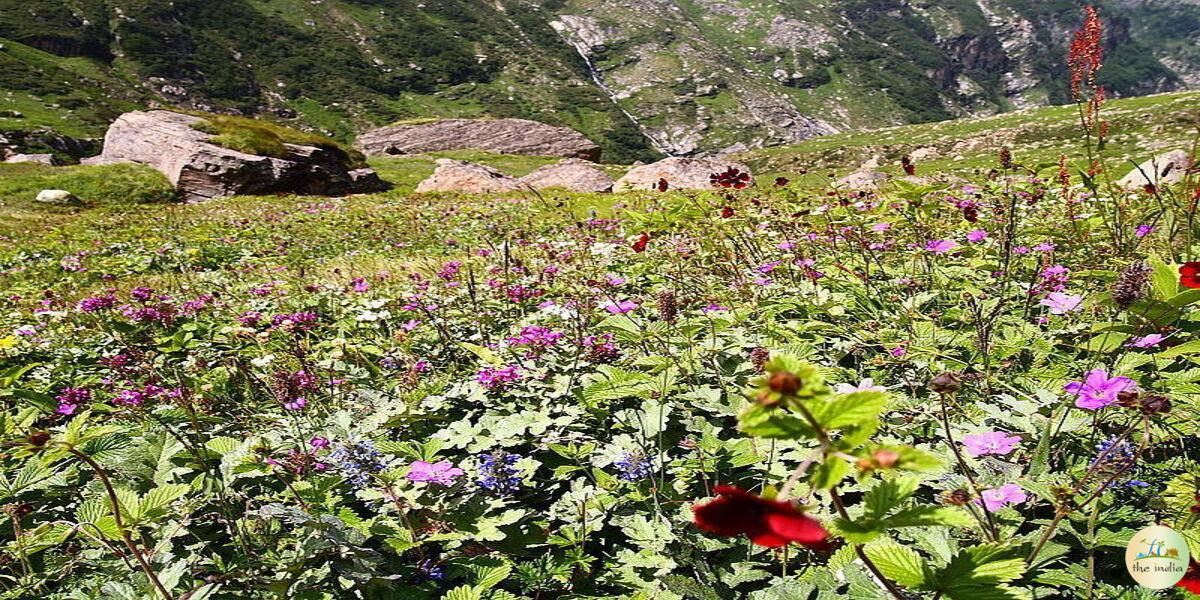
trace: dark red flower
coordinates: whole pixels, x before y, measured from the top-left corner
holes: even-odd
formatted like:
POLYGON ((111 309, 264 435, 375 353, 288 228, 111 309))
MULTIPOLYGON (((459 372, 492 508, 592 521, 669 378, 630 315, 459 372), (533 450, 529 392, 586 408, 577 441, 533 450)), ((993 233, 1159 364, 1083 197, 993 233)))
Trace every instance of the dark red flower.
POLYGON ((710 182, 715 187, 739 189, 743 189, 749 186, 751 179, 750 174, 733 167, 729 167, 726 171, 718 173, 714 173, 710 175, 710 182))
POLYGON ((1183 578, 1175 585, 1184 589, 1193 594, 1200 595, 1200 563, 1193 559, 1190 563, 1188 569, 1183 578))
POLYGON ((774 183, 776 187, 784 187, 789 184, 789 180, 785 177, 777 177, 774 183))
POLYGON ((659 192, 665 192, 669 189, 669 184, 665 178, 661 178, 658 182, 655 187, 659 192))
POLYGON ((789 503, 765 499, 733 486, 717 486, 714 491, 719 495, 715 500, 693 506, 694 522, 701 529, 718 535, 729 536, 747 535, 753 543, 768 547, 783 547, 794 541, 810 549, 819 550, 829 550, 828 532, 818 521, 805 515, 789 503))
POLYGON ((905 173, 910 176, 914 176, 916 173, 916 167, 912 160, 910 156, 906 155, 901 158, 902 167, 905 173))
POLYGON ((633 243, 632 248, 634 251, 640 253, 645 251, 650 240, 650 237, 648 233, 643 233, 637 241, 633 243))
POLYGON ((728 206, 724 206, 721 212, 721 217, 726 219, 730 218, 734 216, 735 212, 733 208, 728 206))
POLYGON ((1179 267, 1180 279, 1180 285, 1189 288, 1200 288, 1200 262, 1194 261, 1184 263, 1179 267))

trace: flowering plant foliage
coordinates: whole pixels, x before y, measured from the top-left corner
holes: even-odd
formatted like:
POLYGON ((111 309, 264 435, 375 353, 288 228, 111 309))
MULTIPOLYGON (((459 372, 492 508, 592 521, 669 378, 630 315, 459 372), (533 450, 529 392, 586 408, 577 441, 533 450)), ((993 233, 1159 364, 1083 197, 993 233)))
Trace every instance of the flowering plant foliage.
MULTIPOLYGON (((574 194, 547 201, 471 196, 367 196, 316 202, 299 198, 239 198, 161 209, 170 219, 145 219, 145 209, 77 214, 60 232, 0 249, 0 598, 336 599, 692 598, 930 598, 994 600, 1080 596, 1137 597, 1119 557, 1132 533, 1155 521, 1173 526, 1200 556, 1200 470, 1197 458, 1200 326, 1194 179, 1150 192, 1114 190, 1092 160, 1023 167, 1019 148, 1001 155, 995 171, 968 183, 934 178, 860 192, 769 177, 754 186, 743 171, 717 173, 714 191, 681 192, 668 185, 614 197, 574 194)), ((1078 42, 1080 85, 1086 88, 1098 59, 1095 26, 1078 42)), ((1176 591, 1198 590, 1195 565, 1176 591)), ((911 159, 898 168, 934 176, 911 159)))

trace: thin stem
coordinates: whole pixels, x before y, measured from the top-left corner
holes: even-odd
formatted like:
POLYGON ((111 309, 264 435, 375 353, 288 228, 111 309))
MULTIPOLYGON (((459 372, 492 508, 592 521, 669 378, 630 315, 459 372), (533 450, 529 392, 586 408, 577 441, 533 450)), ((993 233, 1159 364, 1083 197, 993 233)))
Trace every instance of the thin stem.
POLYGON ((87 464, 99 478, 107 493, 111 511, 116 525, 126 546, 133 555, 144 573, 164 599, 171 600, 172 596, 159 579, 152 567, 134 543, 121 515, 120 501, 104 469, 90 457, 72 447, 67 447, 67 451, 87 464))
MULTIPOLYGON (((975 479, 954 439, 949 421, 946 394, 939 394, 941 411, 941 420, 946 438, 960 468, 972 486, 976 494, 982 497, 982 489, 975 479)), ((993 518, 985 503, 982 507, 982 511, 986 519, 986 525, 985 529, 993 542, 999 542, 999 534, 993 518)))

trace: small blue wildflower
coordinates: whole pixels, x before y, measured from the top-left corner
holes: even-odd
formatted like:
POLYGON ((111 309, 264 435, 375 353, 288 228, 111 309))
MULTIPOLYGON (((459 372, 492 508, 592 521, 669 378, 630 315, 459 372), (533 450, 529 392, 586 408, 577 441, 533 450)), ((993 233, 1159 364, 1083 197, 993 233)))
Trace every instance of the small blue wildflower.
POLYGON ((501 452, 483 453, 479 457, 481 461, 479 468, 479 485, 486 490, 502 494, 510 494, 516 492, 520 485, 520 480, 517 470, 514 466, 520 457, 515 454, 501 452))
POLYGON ((382 461, 382 455, 374 446, 372 442, 364 441, 344 443, 331 453, 330 458, 342 472, 351 485, 357 488, 363 488, 369 485, 372 475, 381 472, 385 467, 382 461))
POLYGON ((654 468, 654 462, 652 458, 646 456, 640 452, 633 453, 626 452, 616 461, 612 464, 619 470, 617 477, 623 480, 631 482, 646 478, 651 474, 654 468))
POLYGON ((444 579, 445 575, 441 567, 432 559, 423 559, 416 565, 419 572, 419 577, 427 580, 436 581, 440 581, 444 579))

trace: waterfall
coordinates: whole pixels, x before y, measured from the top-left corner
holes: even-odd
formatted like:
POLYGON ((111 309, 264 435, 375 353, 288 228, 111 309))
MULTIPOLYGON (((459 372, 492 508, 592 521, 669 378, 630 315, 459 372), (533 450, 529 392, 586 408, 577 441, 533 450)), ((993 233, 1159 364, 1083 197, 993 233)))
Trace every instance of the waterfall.
MULTIPOLYGON (((557 23, 552 23, 552 28, 558 33, 561 39, 575 49, 584 62, 593 81, 609 98, 619 111, 634 124, 655 149, 668 156, 675 155, 668 147, 657 139, 644 124, 639 121, 635 116, 623 107, 617 99, 615 93, 603 80, 598 70, 590 58, 583 44, 574 40, 558 27, 553 27, 557 23)), ((566 24, 561 24, 563 29, 566 29, 566 24)))

